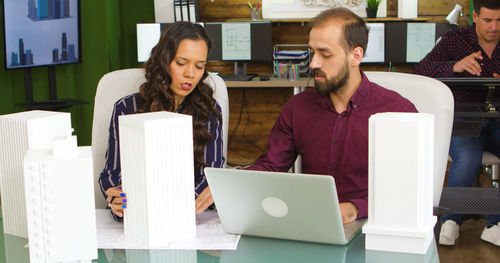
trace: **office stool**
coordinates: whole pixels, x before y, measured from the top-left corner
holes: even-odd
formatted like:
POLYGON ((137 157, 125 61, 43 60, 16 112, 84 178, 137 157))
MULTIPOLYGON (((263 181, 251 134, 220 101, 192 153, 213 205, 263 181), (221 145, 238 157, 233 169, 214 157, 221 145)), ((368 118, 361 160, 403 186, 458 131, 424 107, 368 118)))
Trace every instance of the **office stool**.
POLYGON ((493 154, 485 151, 483 154, 482 161, 482 165, 485 166, 485 170, 487 174, 491 179, 492 181, 493 187, 498 188, 499 188, 500 184, 499 178, 499 174, 500 158, 493 154))

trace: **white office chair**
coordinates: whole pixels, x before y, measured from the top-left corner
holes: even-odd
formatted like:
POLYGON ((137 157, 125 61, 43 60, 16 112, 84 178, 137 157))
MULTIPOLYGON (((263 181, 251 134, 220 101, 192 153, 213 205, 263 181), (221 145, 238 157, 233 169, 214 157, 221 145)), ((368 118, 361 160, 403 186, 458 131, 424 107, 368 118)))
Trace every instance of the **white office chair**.
MULTIPOLYGON (((106 203, 99 187, 98 180, 100 173, 104 167, 105 161, 105 154, 108 145, 109 131, 108 131, 114 103, 119 99, 125 96, 139 91, 140 85, 145 82, 145 74, 144 69, 135 68, 131 69, 118 70, 108 73, 102 77, 98 84, 95 99, 94 112, 92 130, 92 146, 93 158, 96 208, 106 208, 106 203)), ((229 116, 229 106, 227 89, 223 80, 217 75, 210 72, 205 82, 214 89, 214 97, 221 107, 222 111, 223 133, 223 155, 227 161, 227 147, 229 116)))
POLYGON ((418 75, 392 72, 364 72, 369 80, 378 84, 388 89, 395 91, 412 102, 416 107, 419 112, 434 114, 435 118, 435 141, 434 154, 435 158, 434 169, 434 180, 433 203, 434 207, 439 207, 440 199, 447 167, 449 149, 453 124, 454 108, 454 98, 449 88, 441 82, 432 78, 418 75))

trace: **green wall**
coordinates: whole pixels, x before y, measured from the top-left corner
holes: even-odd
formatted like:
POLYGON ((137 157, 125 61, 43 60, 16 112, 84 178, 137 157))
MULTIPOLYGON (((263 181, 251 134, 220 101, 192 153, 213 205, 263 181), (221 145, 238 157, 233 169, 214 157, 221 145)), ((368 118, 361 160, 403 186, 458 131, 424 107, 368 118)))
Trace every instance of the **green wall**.
MULTIPOLYGON (((72 113, 72 125, 78 138, 79 145, 90 145, 93 113, 93 103, 96 89, 99 79, 105 74, 111 71, 126 68, 141 67, 136 61, 136 24, 142 22, 149 22, 154 21, 154 7, 153 0, 80 0, 81 16, 81 40, 82 64, 64 65, 56 66, 56 78, 58 98, 73 98, 89 102, 89 104, 74 107, 64 110, 72 113)), ((14 105, 25 102, 24 85, 24 70, 5 70, 5 63, 3 49, 3 34, 0 35, 0 115, 15 112, 23 111, 23 109, 14 105)), ((33 87, 35 100, 48 100, 48 71, 46 67, 32 68, 33 87)), ((3 28, 3 16, 0 21, 3 28)))

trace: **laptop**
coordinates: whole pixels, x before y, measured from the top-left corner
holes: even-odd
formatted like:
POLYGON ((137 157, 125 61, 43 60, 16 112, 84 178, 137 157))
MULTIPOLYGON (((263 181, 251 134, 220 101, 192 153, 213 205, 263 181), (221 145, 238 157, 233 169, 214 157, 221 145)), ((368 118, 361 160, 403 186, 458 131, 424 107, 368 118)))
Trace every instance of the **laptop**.
POLYGON ((215 168, 204 168, 205 173, 224 230, 228 233, 313 242, 344 245, 348 243, 360 230, 366 220, 358 220, 346 225, 342 224, 338 197, 333 177, 323 175, 299 174, 215 168))

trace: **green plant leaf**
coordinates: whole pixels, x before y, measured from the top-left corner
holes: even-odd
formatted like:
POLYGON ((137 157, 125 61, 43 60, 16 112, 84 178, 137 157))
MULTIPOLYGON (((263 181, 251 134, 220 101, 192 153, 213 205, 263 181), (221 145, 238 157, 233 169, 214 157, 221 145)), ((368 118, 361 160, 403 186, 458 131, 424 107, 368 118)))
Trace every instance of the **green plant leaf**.
POLYGON ((378 8, 379 4, 380 4, 381 0, 366 0, 367 4, 367 7, 370 8, 378 8))

